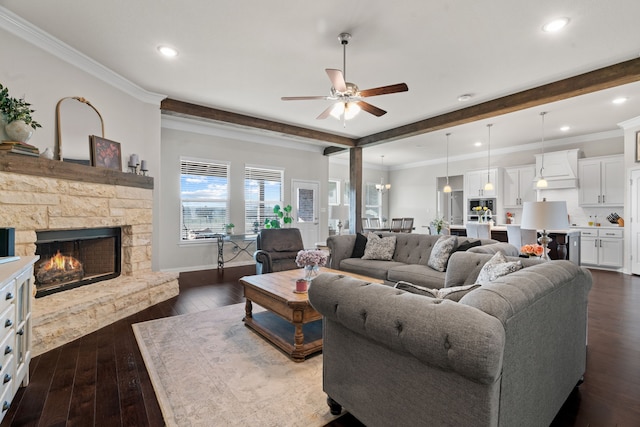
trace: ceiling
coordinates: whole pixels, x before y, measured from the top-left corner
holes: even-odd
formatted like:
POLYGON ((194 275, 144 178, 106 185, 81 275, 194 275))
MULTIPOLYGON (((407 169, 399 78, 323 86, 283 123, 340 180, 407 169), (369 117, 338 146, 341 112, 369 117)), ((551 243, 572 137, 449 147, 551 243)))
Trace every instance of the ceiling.
MULTIPOLYGON (((618 63, 638 58, 640 51, 639 2, 635 0, 543 0, 532 2, 459 0, 454 2, 355 0, 328 0, 321 2, 248 0, 240 2, 194 0, 187 2, 147 0, 90 2, 81 0, 2 0, 2 6, 148 91, 164 94, 171 98, 213 108, 353 138, 360 138, 618 63), (364 89, 404 82, 409 86, 409 92, 366 98, 368 102, 389 112, 380 118, 363 112, 345 125, 334 118, 315 119, 331 101, 281 101, 281 96, 327 95, 331 85, 324 68, 342 68, 342 47, 337 38, 342 31, 353 34, 347 49, 347 80, 364 89), (545 22, 558 17, 570 17, 569 25, 559 33, 545 33, 540 29, 545 22), (155 48, 163 43, 176 48, 180 55, 172 59, 161 57, 155 48), (461 93, 474 95, 467 103, 456 100, 461 93)), ((547 111, 544 136, 547 140, 619 129, 616 123, 640 116, 640 83, 633 83, 550 104, 366 148, 363 154, 364 162, 379 163, 383 154, 385 167, 403 165, 444 157, 445 132, 451 132, 450 156, 456 156, 487 149, 474 147, 473 142, 487 139, 486 123, 492 122, 491 150, 540 141, 541 131, 540 111, 547 111), (616 96, 629 97, 625 104, 612 106, 611 101, 616 96), (567 133, 558 129, 564 124, 572 127, 567 133)))

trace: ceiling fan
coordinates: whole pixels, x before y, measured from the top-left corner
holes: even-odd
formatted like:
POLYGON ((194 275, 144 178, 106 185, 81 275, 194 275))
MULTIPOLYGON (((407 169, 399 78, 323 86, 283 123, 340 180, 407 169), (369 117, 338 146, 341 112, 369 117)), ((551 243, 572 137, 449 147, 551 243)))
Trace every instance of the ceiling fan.
POLYGON ((338 38, 343 47, 343 70, 335 69, 327 69, 325 70, 332 84, 329 96, 314 96, 284 97, 280 98, 285 101, 296 100, 326 100, 337 101, 322 112, 316 119, 324 119, 331 115, 337 118, 342 118, 343 122, 353 117, 361 110, 363 110, 375 116, 380 117, 388 112, 381 109, 361 99, 373 96, 409 91, 406 83, 402 83, 385 86, 363 90, 360 90, 354 83, 346 82, 346 46, 351 38, 351 34, 347 33, 341 33, 338 38))

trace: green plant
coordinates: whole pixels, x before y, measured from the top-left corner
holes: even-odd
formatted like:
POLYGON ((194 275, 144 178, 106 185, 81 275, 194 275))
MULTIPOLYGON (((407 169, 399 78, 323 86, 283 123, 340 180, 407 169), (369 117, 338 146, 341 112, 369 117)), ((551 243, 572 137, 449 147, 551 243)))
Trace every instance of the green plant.
POLYGON ((0 84, 0 112, 4 117, 7 124, 17 120, 21 120, 23 121, 34 129, 42 126, 32 118, 31 115, 35 110, 30 109, 30 104, 26 102, 23 98, 19 99, 15 98, 9 96, 7 88, 0 84))
POLYGON ((446 227, 447 223, 442 216, 441 218, 437 218, 431 221, 430 225, 436 228, 437 233, 439 233, 443 230, 442 229, 446 227))
POLYGON ((225 224, 224 227, 227 229, 231 229, 235 227, 236 226, 232 223, 227 223, 229 224, 225 224))
POLYGON ((264 224, 266 229, 272 228, 276 229, 281 227, 281 220, 283 224, 291 224, 292 220, 291 213, 292 209, 291 205, 288 205, 283 208, 280 207, 280 205, 274 205, 273 211, 277 218, 272 219, 266 218, 264 224))

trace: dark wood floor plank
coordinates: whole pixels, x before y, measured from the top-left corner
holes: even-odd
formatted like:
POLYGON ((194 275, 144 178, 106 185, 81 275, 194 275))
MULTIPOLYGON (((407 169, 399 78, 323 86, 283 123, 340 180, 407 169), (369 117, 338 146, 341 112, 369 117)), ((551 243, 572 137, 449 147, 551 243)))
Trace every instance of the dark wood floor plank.
POLYGON ((115 350, 115 343, 119 338, 114 333, 114 326, 110 325, 98 331, 97 365, 96 384, 96 409, 95 426, 114 427, 121 426, 122 422, 120 408, 120 402, 117 377, 117 372, 115 350))
POLYGON ((47 426, 64 426, 68 418, 69 411, 79 354, 80 344, 81 340, 77 340, 70 343, 63 345, 57 365, 56 365, 48 395, 41 416, 40 424, 47 426))
POLYGON ((95 419, 96 393, 97 351, 98 333, 95 332, 83 337, 80 341, 80 346, 78 356, 78 361, 67 425, 69 427, 77 427, 94 425, 95 419))

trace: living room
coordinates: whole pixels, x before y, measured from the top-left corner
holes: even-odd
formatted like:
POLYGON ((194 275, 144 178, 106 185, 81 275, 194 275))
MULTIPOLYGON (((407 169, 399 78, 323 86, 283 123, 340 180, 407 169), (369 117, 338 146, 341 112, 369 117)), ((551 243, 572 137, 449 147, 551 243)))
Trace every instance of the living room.
MULTIPOLYGON (((162 114, 158 107, 163 98, 162 88, 145 89, 106 70, 83 54, 69 51, 67 47, 43 35, 37 27, 22 27, 11 22, 14 16, 3 8, 1 33, 3 42, 0 48, 3 58, 15 58, 4 65, 0 75, 2 83, 31 102, 42 128, 36 131, 31 142, 43 151, 47 148, 55 150, 56 132, 55 104, 66 96, 82 96, 92 101, 104 116, 106 137, 122 143, 123 166, 131 154, 136 153, 149 164, 148 175, 154 178, 151 268, 155 271, 175 272, 204 270, 214 268, 216 263, 216 243, 183 244, 180 240, 180 201, 178 195, 179 158, 183 157, 202 158, 228 162, 231 172, 231 194, 243 194, 244 165, 260 165, 285 170, 284 192, 286 201, 291 199, 291 179, 315 181, 320 183, 320 200, 327 200, 327 182, 332 179, 348 182, 348 169, 345 158, 324 156, 322 144, 302 144, 294 138, 218 125, 208 122, 162 114)), ((445 176, 444 129, 435 136, 442 152, 430 163, 417 163, 409 167, 387 166, 394 145, 371 147, 372 153, 363 168, 363 183, 377 183, 382 179, 391 185, 391 190, 382 197, 382 213, 389 218, 398 215, 416 217, 416 233, 426 232, 425 226, 438 215, 436 178, 445 176), (386 167, 377 165, 383 154, 386 167), (429 194, 435 197, 415 197, 429 194)), ((640 124, 631 122, 628 128, 569 138, 551 138, 547 150, 552 151, 579 148, 585 158, 623 153, 627 169, 636 162, 636 131, 640 130, 640 124)), ((537 130, 528 137, 529 145, 525 150, 496 150, 491 153, 492 168, 535 163, 535 154, 540 153, 539 134, 537 130)), ((487 167, 486 150, 483 146, 475 155, 450 157, 449 175, 457 175, 487 167)), ((241 197, 230 200, 230 220, 237 224, 236 233, 242 233, 244 203, 241 197)), ((319 220, 322 225, 319 242, 329 235, 330 208, 323 204, 319 220)), ((576 201, 576 192, 549 190, 552 198, 576 201)), ((580 224, 586 223, 587 211, 573 210, 572 217, 580 224)), ((318 91, 326 90, 321 65, 318 91)), ((625 251, 631 252, 630 234, 627 230, 625 251)), ((484 125, 478 125, 476 131, 481 139, 485 133, 484 125)), ((537 113, 532 113, 530 119, 539 129, 537 113)), ((630 216, 630 209, 626 203, 620 214, 630 216)), ((11 218, 3 218, 2 226, 12 226, 11 218)), ((502 138, 497 125, 494 129, 494 139, 502 138)), ((338 133, 344 130, 340 124, 335 126, 338 133)), ((277 98, 288 93, 276 93, 277 98)), ((334 51, 339 56, 338 46, 334 51)))

